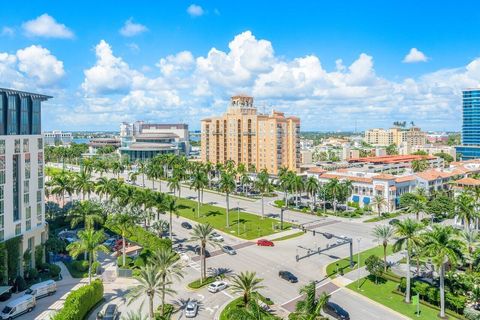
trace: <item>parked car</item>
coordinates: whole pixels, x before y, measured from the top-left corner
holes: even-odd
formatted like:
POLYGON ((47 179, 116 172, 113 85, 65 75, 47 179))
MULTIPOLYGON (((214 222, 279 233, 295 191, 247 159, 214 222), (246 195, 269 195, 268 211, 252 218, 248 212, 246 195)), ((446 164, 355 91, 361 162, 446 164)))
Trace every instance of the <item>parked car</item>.
POLYGON ((257 246, 269 246, 273 247, 274 245, 274 243, 273 242, 266 239, 259 239, 257 242, 257 246))
POLYGON ((198 311, 198 305, 197 301, 191 300, 189 300, 185 308, 185 309, 184 313, 186 318, 192 318, 196 316, 198 311))
POLYGON ((208 291, 212 293, 215 293, 220 291, 226 288, 227 287, 227 283, 224 281, 216 281, 212 283, 208 286, 208 291))
POLYGON ((391 219, 389 222, 390 225, 395 225, 401 221, 398 219, 391 219))
POLYGON ((296 283, 298 282, 298 278, 294 275, 291 272, 282 270, 283 271, 279 271, 279 277, 291 283, 296 283))
POLYGON ((226 245, 224 246, 222 246, 222 251, 230 255, 236 255, 236 251, 233 247, 226 245))
POLYGON ((55 294, 57 287, 56 282, 53 280, 48 280, 33 285, 28 289, 25 292, 25 294, 33 295, 36 299, 37 300, 43 297, 49 296, 55 294))
POLYGON ((183 222, 182 224, 181 222, 181 226, 184 228, 189 230, 192 229, 192 225, 191 224, 187 222, 183 222))
POLYGON ((103 244, 109 248, 111 249, 115 246, 116 242, 116 239, 114 238, 110 238, 106 240, 103 244))
POLYGON ((35 296, 27 294, 13 300, 6 305, 0 314, 0 318, 3 320, 9 320, 17 317, 24 314, 32 311, 36 304, 35 296))
MULTIPOLYGON (((123 240, 121 239, 117 240, 116 241, 112 249, 114 250, 112 251, 117 251, 122 249, 123 247, 123 240)), ((129 245, 128 241, 125 241, 125 247, 128 247, 129 245)))
POLYGON ((218 232, 214 232, 211 234, 211 238, 216 241, 221 242, 225 241, 224 240, 223 236, 217 233, 218 232))
POLYGON ((6 301, 11 298, 12 294, 11 289, 13 287, 8 287, 8 289, 7 289, 1 294, 0 295, 0 300, 1 302, 6 301))
MULTIPOLYGON (((202 254, 201 253, 201 249, 200 247, 196 247, 195 249, 195 253, 198 255, 202 254)), ((211 256, 209 251, 205 249, 205 257, 209 257, 211 256)))
POLYGON ((118 309, 117 305, 113 304, 109 304, 106 309, 104 314, 102 320, 116 320, 116 319, 118 316, 118 309))
POLYGON ((350 320, 349 313, 342 308, 337 304, 332 302, 328 302, 323 308, 323 311, 334 318, 340 320, 350 320))

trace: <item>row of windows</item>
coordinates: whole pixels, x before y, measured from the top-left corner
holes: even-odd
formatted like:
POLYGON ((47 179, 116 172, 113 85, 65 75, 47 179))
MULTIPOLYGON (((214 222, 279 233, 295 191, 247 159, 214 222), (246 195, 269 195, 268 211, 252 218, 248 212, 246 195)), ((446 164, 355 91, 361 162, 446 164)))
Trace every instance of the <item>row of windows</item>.
POLYGON ((7 95, 4 93, 0 93, 0 135, 16 135, 23 134, 21 135, 34 134, 41 134, 41 101, 27 96, 20 98, 19 95, 7 95))

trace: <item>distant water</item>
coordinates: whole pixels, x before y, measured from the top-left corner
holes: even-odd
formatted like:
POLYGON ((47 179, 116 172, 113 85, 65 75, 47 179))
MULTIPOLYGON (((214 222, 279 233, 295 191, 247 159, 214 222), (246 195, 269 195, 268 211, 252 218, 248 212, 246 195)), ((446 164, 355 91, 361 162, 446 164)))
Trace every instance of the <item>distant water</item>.
POLYGON ((90 139, 86 138, 75 138, 74 137, 73 142, 79 144, 85 143, 86 144, 87 142, 88 144, 90 139))

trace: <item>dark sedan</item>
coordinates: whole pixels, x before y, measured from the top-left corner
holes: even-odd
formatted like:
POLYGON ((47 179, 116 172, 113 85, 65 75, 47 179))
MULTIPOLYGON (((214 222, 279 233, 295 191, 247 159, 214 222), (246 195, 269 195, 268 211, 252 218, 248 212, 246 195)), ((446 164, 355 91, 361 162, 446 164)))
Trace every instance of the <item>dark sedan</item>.
POLYGON ((342 320, 350 320, 349 313, 342 308, 337 304, 332 302, 328 302, 323 308, 323 311, 327 314, 331 316, 335 319, 342 320))
POLYGON ((192 229, 192 225, 191 224, 187 222, 183 222, 181 225, 182 227, 189 230, 192 229))
POLYGON ((296 283, 298 282, 298 278, 290 272, 288 271, 279 271, 279 277, 291 283, 296 283))

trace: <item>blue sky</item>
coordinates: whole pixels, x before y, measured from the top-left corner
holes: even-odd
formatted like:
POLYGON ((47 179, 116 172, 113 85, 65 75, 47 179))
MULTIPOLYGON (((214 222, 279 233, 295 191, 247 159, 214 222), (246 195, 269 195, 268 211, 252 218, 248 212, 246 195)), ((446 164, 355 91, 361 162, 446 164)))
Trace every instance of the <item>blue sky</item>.
POLYGON ((414 121, 427 130, 459 130, 461 125, 460 92, 463 87, 479 86, 480 77, 479 14, 480 4, 473 1, 398 1, 395 6, 386 1, 240 1, 143 1, 127 2, 109 1, 80 1, 61 6, 58 1, 3 1, 0 16, 0 86, 48 93, 56 98, 45 104, 43 117, 44 129, 80 130, 85 129, 117 129, 120 121, 144 120, 164 122, 188 122, 193 130, 199 128, 199 118, 224 112, 230 95, 241 93, 253 95, 258 105, 267 110, 276 109, 300 116, 304 130, 353 130, 356 122, 359 129, 370 127, 386 127, 396 120, 414 121))

